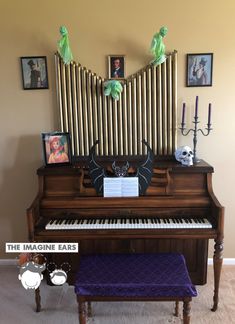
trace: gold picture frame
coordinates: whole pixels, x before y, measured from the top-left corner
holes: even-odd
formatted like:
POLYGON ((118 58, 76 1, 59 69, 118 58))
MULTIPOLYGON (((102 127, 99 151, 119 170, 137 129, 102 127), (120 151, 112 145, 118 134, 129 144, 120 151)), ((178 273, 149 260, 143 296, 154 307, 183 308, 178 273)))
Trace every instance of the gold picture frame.
POLYGON ((43 147, 44 159, 45 163, 47 166, 58 165, 67 165, 72 163, 71 145, 70 136, 69 132, 51 132, 49 133, 42 133, 42 139, 43 147))

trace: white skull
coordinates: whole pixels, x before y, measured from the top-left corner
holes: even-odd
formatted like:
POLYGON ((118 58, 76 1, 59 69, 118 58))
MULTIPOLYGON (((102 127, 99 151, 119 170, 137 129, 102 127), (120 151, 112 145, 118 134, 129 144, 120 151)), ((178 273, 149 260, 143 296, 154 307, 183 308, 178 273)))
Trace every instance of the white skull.
POLYGON ((193 165, 193 154, 192 149, 188 146, 182 146, 178 148, 177 149, 175 152, 175 157, 177 161, 181 162, 182 165, 189 166, 193 165))

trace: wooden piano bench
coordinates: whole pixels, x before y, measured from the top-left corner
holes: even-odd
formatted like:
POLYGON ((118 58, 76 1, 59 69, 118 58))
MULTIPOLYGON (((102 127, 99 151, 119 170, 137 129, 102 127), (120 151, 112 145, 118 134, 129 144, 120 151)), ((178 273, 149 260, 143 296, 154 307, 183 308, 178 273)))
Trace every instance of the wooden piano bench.
POLYGON ((196 290, 189 277, 184 257, 180 254, 174 253, 159 253, 155 254, 112 254, 90 255, 80 257, 80 264, 75 283, 75 292, 77 296, 79 315, 79 324, 86 324, 86 302, 88 302, 88 310, 91 314, 91 301, 176 301, 175 311, 175 315, 178 316, 178 309, 179 301, 183 301, 183 323, 186 324, 190 323, 190 303, 193 297, 197 295, 196 290))

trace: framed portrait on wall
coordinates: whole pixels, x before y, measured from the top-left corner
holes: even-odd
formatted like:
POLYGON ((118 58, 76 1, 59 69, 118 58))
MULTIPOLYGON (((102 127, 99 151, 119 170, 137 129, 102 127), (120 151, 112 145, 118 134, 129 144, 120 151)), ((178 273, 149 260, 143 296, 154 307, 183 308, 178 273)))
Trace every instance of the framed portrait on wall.
POLYGON ((212 81, 213 59, 213 53, 200 53, 198 54, 187 54, 187 58, 186 79, 186 86, 189 87, 195 87, 212 86, 212 81))
POLYGON ((47 62, 46 56, 36 56, 32 57, 22 57, 20 58, 21 62, 22 75, 23 87, 24 90, 48 89, 49 87, 48 83, 47 62))
POLYGON ((44 160, 46 165, 62 165, 71 164, 72 161, 70 135, 68 132, 53 132, 51 133, 42 133, 43 152, 44 156, 44 160))
POLYGON ((125 55, 109 55, 108 58, 108 78, 111 79, 124 79, 125 77, 125 55))

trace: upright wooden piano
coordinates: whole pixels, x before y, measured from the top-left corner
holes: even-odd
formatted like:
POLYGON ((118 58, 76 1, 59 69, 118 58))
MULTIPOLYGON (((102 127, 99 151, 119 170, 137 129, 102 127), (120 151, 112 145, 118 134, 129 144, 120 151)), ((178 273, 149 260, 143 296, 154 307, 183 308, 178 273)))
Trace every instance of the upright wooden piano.
MULTIPOLYGON (((193 284, 205 284, 207 278, 208 244, 209 239, 214 239, 214 301, 212 310, 217 310, 219 285, 222 262, 224 219, 224 210, 213 193, 212 184, 213 167, 203 161, 187 168, 174 160, 174 154, 177 144, 177 51, 168 54, 165 62, 158 66, 148 65, 123 81, 123 90, 118 101, 104 95, 104 79, 77 63, 65 65, 57 54, 55 57, 58 105, 59 109, 61 131, 71 132, 72 154, 77 158, 71 166, 42 167, 38 169, 39 188, 37 196, 27 212, 28 222, 29 240, 37 242, 79 242, 79 254, 97 253, 180 252, 185 256, 193 284), (153 151, 155 158, 151 183, 144 196, 133 198, 105 198, 97 195, 88 173, 88 157, 90 149, 97 139, 100 141, 96 153, 98 162, 109 168, 114 160, 121 163, 128 161, 134 170, 144 158, 146 151, 142 144, 143 138, 147 141, 153 151)), ((61 260, 67 260, 73 267, 68 281, 73 284, 74 276, 78 263, 78 255, 64 254, 58 255, 50 256, 59 265, 61 260)))
MULTIPOLYGON (((78 162, 71 166, 61 167, 42 167, 38 169, 39 187, 38 195, 27 212, 29 236, 29 240, 33 242, 79 242, 79 254, 98 253, 116 253, 181 252, 185 257, 193 284, 205 284, 207 277, 208 247, 208 240, 212 238, 215 242, 214 253, 214 302, 212 310, 217 310, 219 285, 222 262, 224 215, 224 210, 214 195, 212 187, 212 179, 213 167, 203 161, 193 166, 186 167, 173 160, 156 159, 151 183, 144 196, 129 198, 105 198, 97 195, 89 177, 86 161, 78 162)), ((62 261, 68 261, 72 265, 69 281, 72 285, 79 258, 77 254, 64 254, 60 255, 47 255, 60 265, 62 261)), ((136 161, 132 160, 132 164, 135 168, 136 161)), ((107 159, 101 163, 108 165, 107 159)))

